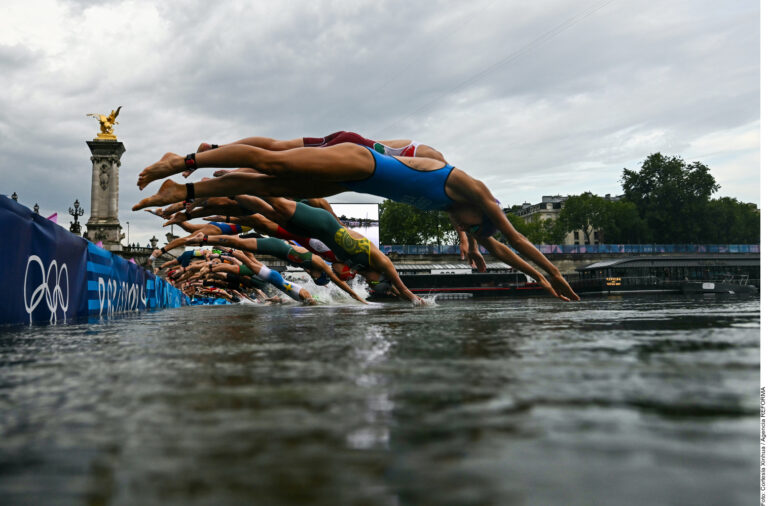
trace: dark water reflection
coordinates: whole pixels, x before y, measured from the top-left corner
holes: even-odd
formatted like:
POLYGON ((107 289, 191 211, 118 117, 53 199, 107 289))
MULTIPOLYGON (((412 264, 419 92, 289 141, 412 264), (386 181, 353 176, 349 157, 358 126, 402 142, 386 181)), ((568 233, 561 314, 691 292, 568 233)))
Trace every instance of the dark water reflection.
POLYGON ((754 504, 757 494, 756 465, 759 359, 759 303, 758 299, 664 297, 593 298, 574 305, 540 299, 479 302, 456 301, 422 309, 391 303, 374 307, 199 307, 130 316, 108 322, 0 330, 0 504, 498 504, 754 504))

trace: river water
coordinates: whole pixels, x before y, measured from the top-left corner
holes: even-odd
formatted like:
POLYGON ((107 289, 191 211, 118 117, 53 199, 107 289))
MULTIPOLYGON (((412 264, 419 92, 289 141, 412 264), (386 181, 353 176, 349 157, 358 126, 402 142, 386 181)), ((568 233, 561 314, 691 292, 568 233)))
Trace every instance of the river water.
POLYGON ((107 321, 50 326, 0 328, 0 504, 151 504, 476 505, 756 505, 758 498, 759 298, 667 296, 592 297, 570 305, 551 299, 446 301, 418 309, 402 303, 271 307, 248 305, 193 307, 132 315, 107 321))

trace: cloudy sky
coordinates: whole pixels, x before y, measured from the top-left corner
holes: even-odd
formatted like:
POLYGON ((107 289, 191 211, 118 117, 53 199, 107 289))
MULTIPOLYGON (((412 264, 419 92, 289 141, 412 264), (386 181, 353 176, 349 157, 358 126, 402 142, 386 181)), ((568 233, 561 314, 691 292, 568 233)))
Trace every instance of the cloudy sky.
MULTIPOLYGON (((126 147, 120 171, 120 219, 131 222, 131 243, 162 233, 159 221, 146 213, 131 213, 130 207, 149 192, 139 192, 135 185, 138 172, 165 152, 188 153, 202 141, 222 143, 252 135, 286 138, 323 135, 345 128, 375 139, 411 138, 438 148, 450 162, 486 182, 503 205, 540 201, 542 194, 619 193, 622 168, 637 169, 649 153, 660 152, 707 164, 722 187, 718 195, 759 203, 759 0, 591 0, 363 1, 147 1, 3 0, 0 34, 0 194, 19 193, 21 204, 41 204, 41 213, 63 215, 77 197, 90 212, 90 153, 84 141, 95 137, 99 124, 85 113, 106 113, 122 104, 116 134, 126 147)), ((338 201, 371 200, 363 196, 343 195, 338 201)))

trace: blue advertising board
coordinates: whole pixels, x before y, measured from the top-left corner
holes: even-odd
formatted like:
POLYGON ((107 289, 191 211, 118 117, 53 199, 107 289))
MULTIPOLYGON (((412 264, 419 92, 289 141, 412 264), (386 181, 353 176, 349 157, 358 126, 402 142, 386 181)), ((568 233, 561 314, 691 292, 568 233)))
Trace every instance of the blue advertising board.
POLYGON ((189 299, 175 288, 145 269, 105 250, 74 234, 8 198, 0 194, 0 237, 6 239, 0 242, 0 279, 2 283, 0 293, 0 323, 64 322, 82 316, 108 316, 117 313, 159 308, 178 307, 189 303, 189 299))

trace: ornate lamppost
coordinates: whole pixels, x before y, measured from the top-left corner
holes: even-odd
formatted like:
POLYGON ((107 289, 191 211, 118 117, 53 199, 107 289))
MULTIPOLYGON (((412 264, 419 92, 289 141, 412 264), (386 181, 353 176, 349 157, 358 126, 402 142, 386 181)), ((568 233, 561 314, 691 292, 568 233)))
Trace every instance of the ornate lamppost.
POLYGON ((71 222, 70 231, 75 234, 79 236, 81 229, 81 225, 78 221, 78 217, 84 215, 84 209, 80 207, 79 199, 76 199, 74 203, 74 210, 71 206, 68 213, 74 217, 74 222, 71 222))
POLYGON ((15 202, 18 202, 18 196, 16 192, 15 192, 11 195, 11 199, 15 202))
POLYGON ((35 214, 39 214, 39 206, 36 202, 34 206, 33 205, 33 210, 35 214))

